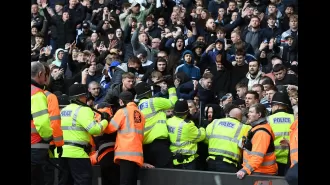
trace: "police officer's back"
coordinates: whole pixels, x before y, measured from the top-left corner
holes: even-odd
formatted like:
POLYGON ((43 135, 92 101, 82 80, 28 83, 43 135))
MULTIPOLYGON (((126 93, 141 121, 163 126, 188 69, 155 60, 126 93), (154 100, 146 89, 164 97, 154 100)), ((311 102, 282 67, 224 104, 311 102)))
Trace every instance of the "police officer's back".
POLYGON ((170 145, 170 149, 173 154, 173 162, 174 168, 195 170, 196 168, 197 148, 197 143, 205 139, 205 129, 201 127, 200 129, 196 127, 193 121, 186 119, 189 113, 188 104, 186 100, 178 100, 175 105, 174 110, 174 117, 170 118, 166 122, 169 134, 169 138, 171 143, 170 145))
POLYGON ((88 185, 92 185, 92 168, 91 163, 89 158, 90 144, 89 146, 90 135, 100 135, 107 126, 110 116, 105 114, 102 117, 102 121, 98 124, 94 119, 94 113, 91 108, 78 102, 86 103, 86 87, 81 84, 73 84, 69 89, 69 95, 72 103, 67 106, 61 110, 61 127, 63 131, 64 144, 62 158, 60 158, 60 166, 64 169, 68 169, 69 173, 60 171, 59 185, 63 185, 67 184, 67 179, 70 172, 74 180, 74 184, 88 185))
POLYGON ((170 85, 168 91, 169 99, 158 97, 152 97, 151 87, 144 82, 139 82, 135 87, 136 94, 136 99, 139 99, 138 107, 144 115, 146 120, 144 132, 144 142, 143 140, 144 148, 144 156, 145 162, 153 165, 158 168, 163 167, 170 167, 171 163, 171 153, 169 149, 168 133, 166 125, 166 115, 165 111, 174 107, 174 105, 177 100, 176 89, 170 85))

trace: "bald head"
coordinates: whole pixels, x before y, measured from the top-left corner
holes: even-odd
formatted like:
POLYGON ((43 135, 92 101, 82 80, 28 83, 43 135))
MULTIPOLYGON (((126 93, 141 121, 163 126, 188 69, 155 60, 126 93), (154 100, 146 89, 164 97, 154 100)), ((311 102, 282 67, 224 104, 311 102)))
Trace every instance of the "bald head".
POLYGON ((229 117, 235 118, 240 121, 242 120, 242 113, 241 109, 237 108, 233 108, 229 113, 229 117))
POLYGON ((282 64, 282 60, 277 58, 273 58, 275 59, 272 59, 271 63, 272 61, 272 65, 273 67, 277 64, 282 64))

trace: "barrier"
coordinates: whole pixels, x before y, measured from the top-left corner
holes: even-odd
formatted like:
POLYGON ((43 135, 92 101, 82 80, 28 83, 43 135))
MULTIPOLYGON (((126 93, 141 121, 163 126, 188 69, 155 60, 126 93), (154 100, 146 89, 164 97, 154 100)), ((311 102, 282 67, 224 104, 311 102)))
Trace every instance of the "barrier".
MULTIPOLYGON (((141 169, 140 172, 138 185, 255 185, 259 181, 267 181, 271 180, 273 185, 288 185, 283 177, 273 176, 267 176, 253 175, 247 176, 242 180, 237 179, 236 174, 230 173, 211 172, 205 171, 190 171, 186 170, 166 169, 141 169)), ((93 185, 101 185, 100 170, 99 166, 94 166, 93 169, 94 176, 93 177, 93 185)), ((263 185, 268 185, 264 183, 263 183, 263 185)))

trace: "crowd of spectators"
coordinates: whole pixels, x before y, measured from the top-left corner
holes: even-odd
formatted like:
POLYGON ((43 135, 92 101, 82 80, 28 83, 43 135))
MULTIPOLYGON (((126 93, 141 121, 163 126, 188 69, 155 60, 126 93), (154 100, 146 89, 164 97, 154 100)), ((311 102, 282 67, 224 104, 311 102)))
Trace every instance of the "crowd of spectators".
MULTIPOLYGON (((114 112, 118 107, 118 97, 121 91, 130 91, 134 94, 134 85, 140 81, 144 81, 150 84, 154 82, 153 91, 153 96, 168 98, 167 90, 168 86, 173 85, 177 88, 177 98, 188 100, 190 113, 196 124, 204 127, 214 119, 225 117, 226 111, 226 105, 233 104, 237 105, 246 112, 249 106, 256 103, 262 103, 270 113, 270 104, 273 95, 277 92, 287 93, 293 106, 298 104, 298 11, 297 0, 31 0, 31 61, 38 61, 49 66, 51 71, 51 78, 48 90, 57 95, 68 94, 68 88, 75 83, 86 84, 88 91, 88 104, 94 106, 100 103, 105 102, 112 104, 114 112), (258 96, 251 96, 251 91, 256 91, 258 96), (165 77, 170 80, 158 82, 165 77)), ((169 110, 168 117, 172 116, 169 110)))

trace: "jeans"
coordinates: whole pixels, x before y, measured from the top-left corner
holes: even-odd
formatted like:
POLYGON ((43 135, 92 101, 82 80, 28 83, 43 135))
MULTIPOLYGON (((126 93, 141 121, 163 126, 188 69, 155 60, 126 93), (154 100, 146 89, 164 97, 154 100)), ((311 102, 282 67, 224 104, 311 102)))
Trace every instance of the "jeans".
POLYGON ((285 179, 288 183, 290 185, 298 185, 298 163, 296 164, 291 168, 287 171, 287 173, 285 177, 285 179))

